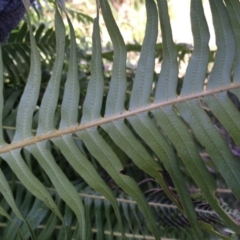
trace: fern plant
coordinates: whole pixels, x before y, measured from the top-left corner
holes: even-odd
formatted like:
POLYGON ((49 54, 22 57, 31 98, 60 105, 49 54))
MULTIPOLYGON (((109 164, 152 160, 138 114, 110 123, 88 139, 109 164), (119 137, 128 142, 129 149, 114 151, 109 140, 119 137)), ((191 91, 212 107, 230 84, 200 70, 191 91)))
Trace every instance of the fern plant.
POLYGON ((239 146, 240 137, 239 111, 229 97, 229 93, 234 94, 239 100, 240 58, 239 18, 240 6, 239 0, 209 0, 212 13, 218 48, 210 78, 205 78, 210 50, 208 46, 209 34, 201 0, 191 0, 191 21, 194 40, 194 49, 187 70, 180 93, 177 95, 178 75, 178 66, 177 51, 173 42, 166 0, 146 0, 147 20, 145 35, 130 97, 126 97, 127 82, 126 75, 126 49, 123 38, 114 20, 107 0, 99 0, 93 31, 93 49, 91 63, 91 75, 86 92, 83 105, 79 107, 80 89, 78 75, 77 52, 74 30, 62 1, 57 2, 55 14, 56 56, 51 77, 43 96, 39 96, 41 81, 41 66, 39 53, 29 18, 27 16, 31 46, 30 70, 26 85, 14 114, 9 117, 8 106, 13 106, 18 97, 13 100, 10 94, 3 93, 3 63, 0 57, 0 128, 10 120, 16 122, 16 130, 13 134, 6 131, 0 131, 0 152, 2 160, 0 174, 0 191, 3 196, 0 209, 1 215, 8 219, 5 230, 0 232, 3 239, 53 239, 55 235, 59 239, 94 239, 93 232, 100 239, 105 239, 107 234, 110 239, 120 239, 133 238, 159 239, 168 235, 161 226, 163 213, 159 214, 161 222, 157 216, 158 212, 149 203, 154 201, 147 198, 143 188, 139 185, 136 172, 140 171, 155 181, 156 186, 160 186, 171 205, 176 208, 180 217, 187 227, 184 233, 174 237, 185 239, 210 239, 212 235, 222 239, 230 239, 231 233, 223 232, 216 224, 216 220, 234 233, 239 234, 239 216, 227 208, 217 197, 217 185, 213 175, 201 155, 201 151, 205 152, 215 171, 239 201, 240 195, 240 163, 212 120, 211 114, 226 131, 235 146, 239 146), (101 39, 98 25, 100 8, 114 48, 114 57, 111 78, 107 96, 104 95, 104 78, 102 64, 101 39), (65 56, 65 29, 62 18, 67 19, 70 30, 70 50, 69 67, 63 95, 59 96, 60 83, 65 56), (160 23, 163 40, 163 62, 156 86, 153 82, 156 40, 158 33, 158 18, 160 23), (211 221, 199 215, 199 208, 189 190, 188 186, 189 182, 200 190, 200 194, 211 210, 214 217, 211 221), (131 158, 132 172, 128 171, 123 157, 131 158), (62 99, 60 116, 57 110, 58 99, 62 99), (68 172, 65 164, 70 164, 74 172, 68 172), (31 130, 37 119, 36 133, 31 130), (105 178, 99 170, 99 164, 104 170, 105 178), (104 180, 111 178, 114 187, 104 180), (90 189, 87 194, 83 194, 85 186, 90 189), (94 204, 89 193, 94 193, 94 204), (132 225, 125 223, 124 218, 129 222, 134 221, 132 225), (42 101, 37 112, 39 99, 42 101), (78 176, 78 181, 71 176, 78 176), (58 229, 58 234, 53 233, 58 229))

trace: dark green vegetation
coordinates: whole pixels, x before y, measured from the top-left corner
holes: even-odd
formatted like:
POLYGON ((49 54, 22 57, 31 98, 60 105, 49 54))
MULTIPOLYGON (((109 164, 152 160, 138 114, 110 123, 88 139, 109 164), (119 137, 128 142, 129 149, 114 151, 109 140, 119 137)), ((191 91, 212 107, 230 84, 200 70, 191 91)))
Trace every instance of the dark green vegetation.
POLYGON ((239 111, 240 63, 240 2, 236 0, 209 0, 211 7, 218 48, 217 52, 210 52, 208 46, 209 34, 203 11, 201 0, 191 0, 191 20, 194 39, 194 49, 173 43, 166 0, 146 0, 147 22, 143 45, 126 45, 114 20, 107 0, 99 0, 101 10, 114 50, 102 53, 98 11, 94 20, 73 10, 69 14, 60 1, 56 7, 54 28, 38 23, 33 12, 10 36, 9 40, 1 46, 0 71, 0 120, 0 149, 1 159, 0 182, 1 202, 0 239, 125 239, 154 239, 238 239, 240 231, 240 216, 238 212, 240 195, 240 115, 239 111), (77 44, 71 19, 77 19, 87 23, 94 21, 92 53, 86 51, 84 43, 77 44), (126 68, 126 52, 142 50, 136 71, 126 68), (184 78, 178 78, 178 66, 185 56, 191 57, 184 78), (153 72, 156 57, 161 63, 161 73, 153 72), (159 21, 163 42, 156 45, 159 21), (105 71, 107 61, 113 64, 111 71, 105 71), (211 71, 206 70, 210 62, 214 63, 211 71), (34 22, 30 28, 30 19, 34 22))

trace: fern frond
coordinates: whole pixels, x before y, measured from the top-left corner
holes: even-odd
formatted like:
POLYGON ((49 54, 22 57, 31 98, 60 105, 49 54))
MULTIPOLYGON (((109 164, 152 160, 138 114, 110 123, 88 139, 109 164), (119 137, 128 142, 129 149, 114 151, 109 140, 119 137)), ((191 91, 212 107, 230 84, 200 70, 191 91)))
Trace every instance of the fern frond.
POLYGON ((87 90, 80 88, 78 73, 77 47, 75 34, 67 10, 60 4, 63 10, 61 14, 56 3, 55 16, 55 30, 44 31, 44 26, 39 26, 34 36, 29 17, 27 16, 28 31, 24 25, 18 35, 13 35, 11 40, 29 38, 31 53, 23 48, 16 54, 12 46, 0 46, 0 127, 16 125, 15 133, 7 131, 0 133, 0 155, 2 159, 0 175, 0 191, 3 195, 0 213, 13 222, 6 225, 6 231, 0 232, 4 239, 29 238, 50 239, 54 233, 57 239, 94 239, 96 232, 99 239, 104 239, 109 232, 109 239, 117 238, 150 236, 154 238, 169 237, 184 239, 211 239, 212 235, 224 239, 230 239, 231 235, 222 229, 227 228, 239 235, 239 216, 219 200, 217 193, 218 185, 217 179, 218 175, 239 201, 240 195, 240 164, 229 143, 216 126, 220 125, 235 147, 239 147, 240 139, 239 110, 232 100, 231 94, 239 99, 239 18, 237 12, 240 8, 240 4, 238 0, 229 1, 209 0, 212 14, 218 48, 213 68, 208 79, 207 67, 210 53, 208 46, 209 34, 201 0, 191 0, 191 21, 194 40, 194 46, 182 87, 179 88, 178 69, 178 53, 173 41, 166 0, 146 0, 147 20, 145 35, 135 77, 129 85, 133 87, 126 97, 128 82, 126 75, 126 61, 127 49, 120 31, 114 19, 107 0, 99 0, 102 15, 113 45, 113 65, 110 80, 105 79, 102 64, 102 52, 98 8, 93 30, 93 48, 91 60, 91 74, 87 90), (17 78, 24 63, 30 64, 30 70, 24 91, 3 90, 4 74, 3 66, 9 64, 12 60, 15 68, 8 67, 9 73, 17 78), (44 94, 41 94, 41 55, 45 56, 56 47, 56 57, 52 63, 52 73, 44 94), (66 16, 68 26, 70 30, 70 49, 67 78, 65 83, 62 98, 61 85, 62 73, 64 68, 66 39, 62 15, 66 16), (163 59, 157 82, 153 84, 159 17, 163 41, 162 45, 163 59), (204 202, 193 200, 190 191, 191 186, 199 189, 204 202), (41 48, 41 42, 53 41, 53 36, 57 40, 49 48, 41 48), (155 183, 143 185, 137 183, 150 177, 155 183), (19 188, 14 187, 15 175, 23 185, 19 188), (165 195, 151 193, 160 186, 165 195), (200 152, 206 153, 210 163, 205 162, 200 152), (84 96, 83 104, 79 107, 79 95, 84 96), (20 231, 12 231, 15 223, 19 226, 20 231), (43 209, 42 214, 37 218, 38 209, 43 209), (41 232, 38 227, 39 223, 45 226, 41 232), (46 186, 54 187, 54 192, 49 191, 46 186), (7 57, 2 57, 3 50, 7 53, 7 57), (214 170, 208 171, 211 164, 214 170), (31 131, 34 124, 36 132, 31 131), (11 177, 13 184, 9 185, 11 177))

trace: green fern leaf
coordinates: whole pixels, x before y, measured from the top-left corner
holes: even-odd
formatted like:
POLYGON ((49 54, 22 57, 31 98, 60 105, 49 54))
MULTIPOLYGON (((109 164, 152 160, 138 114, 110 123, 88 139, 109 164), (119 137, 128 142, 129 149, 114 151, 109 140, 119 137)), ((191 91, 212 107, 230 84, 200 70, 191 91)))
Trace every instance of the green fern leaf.
MULTIPOLYGON (((190 50, 174 44, 166 0, 146 0, 147 21, 145 35, 135 77, 127 81, 126 74, 126 60, 127 52, 132 46, 126 47, 123 37, 115 21, 108 0, 99 0, 93 26, 91 64, 91 74, 86 91, 78 75, 78 49, 74 29, 63 1, 56 2, 55 29, 45 30, 43 24, 37 28, 34 36, 28 14, 26 23, 17 33, 10 36, 10 43, 25 39, 30 42, 31 55, 27 45, 20 45, 17 54, 12 44, 0 46, 0 129, 0 155, 2 159, 0 174, 0 191, 2 195, 0 213, 10 221, 5 222, 5 229, 0 234, 5 239, 29 238, 50 239, 56 236, 57 239, 96 239, 134 238, 159 239, 166 236, 183 239, 211 239, 213 234, 218 238, 229 239, 235 234, 239 234, 239 215, 224 205, 219 199, 218 185, 226 185, 238 200, 240 199, 240 164, 232 147, 239 150, 240 138, 239 112, 237 104, 233 102, 233 97, 239 102, 239 29, 240 23, 238 15, 240 4, 237 0, 209 0, 216 34, 217 49, 213 67, 209 79, 206 75, 210 52, 208 45, 210 36, 201 0, 191 0, 191 22, 194 41, 194 49, 190 50), (9 75, 18 83, 25 74, 22 68, 24 62, 31 67, 24 91, 4 89, 4 65, 9 75), (41 85, 45 83, 42 75, 40 54, 46 56, 56 47, 56 58, 50 56, 49 66, 53 65, 49 82, 43 95, 41 85), (114 49, 106 54, 102 54, 101 40, 99 23, 100 9, 114 49), (178 62, 185 53, 179 55, 178 49, 192 54, 181 86, 178 77, 178 62), (104 76, 102 57, 113 60, 109 89, 105 86, 110 80, 104 76), (70 44, 67 78, 62 91, 61 81, 65 66, 66 48, 70 44), (160 73, 155 83, 155 56, 159 56, 160 48, 163 53, 160 73), (162 43, 156 45, 159 19, 161 28, 162 43), (64 17, 70 30, 70 43, 65 35, 64 17), (197 187, 202 198, 196 202, 197 197, 190 192, 197 187), (40 42, 46 44, 50 41, 55 43, 44 47, 40 42), (13 231, 15 223, 18 227, 17 231, 13 231), (12 127, 16 123, 15 134, 12 127), (60 5, 62 14, 57 10, 60 5), (229 228, 236 233, 229 233, 229 228), (21 183, 15 181, 16 176, 21 183), (31 130, 34 125, 36 131, 31 130), (167 232, 172 229, 171 235, 167 232)), ((25 0, 24 4, 28 7, 29 1, 25 0)), ((138 52, 141 47, 135 46, 138 52)))

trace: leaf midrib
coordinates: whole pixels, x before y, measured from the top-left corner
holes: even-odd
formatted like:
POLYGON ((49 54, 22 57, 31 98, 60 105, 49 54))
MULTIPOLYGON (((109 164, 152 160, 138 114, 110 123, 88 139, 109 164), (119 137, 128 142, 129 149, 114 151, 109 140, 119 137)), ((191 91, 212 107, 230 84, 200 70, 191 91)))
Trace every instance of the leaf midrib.
POLYGON ((8 152, 15 149, 22 148, 29 145, 54 138, 84 130, 88 129, 92 127, 100 126, 107 123, 112 122, 116 120, 127 118, 144 112, 148 112, 165 106, 172 105, 182 102, 197 98, 201 98, 205 96, 213 95, 224 91, 228 91, 233 89, 240 88, 240 83, 232 83, 229 85, 209 90, 205 90, 201 92, 188 95, 183 97, 179 96, 173 99, 168 100, 157 103, 152 103, 147 106, 144 106, 130 111, 126 111, 116 115, 99 119, 85 124, 78 124, 67 128, 61 129, 51 132, 40 135, 27 139, 21 140, 20 142, 16 142, 6 145, 2 146, 0 149, 0 154, 8 152))

